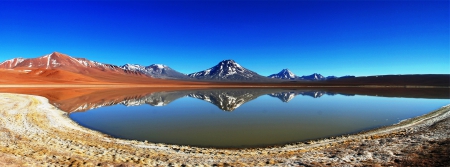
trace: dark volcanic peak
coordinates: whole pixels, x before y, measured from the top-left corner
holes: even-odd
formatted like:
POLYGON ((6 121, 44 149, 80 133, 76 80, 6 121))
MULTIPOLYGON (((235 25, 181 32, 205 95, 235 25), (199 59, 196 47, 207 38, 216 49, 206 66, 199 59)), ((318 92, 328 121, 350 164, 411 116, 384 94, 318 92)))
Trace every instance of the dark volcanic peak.
POLYGON ((160 64, 153 64, 149 66, 143 66, 135 64, 126 64, 120 67, 123 69, 125 69, 142 73, 148 76, 156 78, 173 79, 191 79, 188 76, 179 72, 174 70, 168 66, 160 64))
POLYGON ((271 76, 267 76, 270 78, 285 79, 298 79, 298 76, 297 76, 288 69, 284 69, 279 72, 280 73, 269 75, 271 76))
POLYGON ((254 72, 243 67, 237 63, 233 60, 223 60, 215 66, 203 71, 198 72, 190 74, 188 76, 193 78, 207 80, 216 80, 223 81, 227 80, 234 81, 270 81, 270 79, 266 77, 264 77, 254 72))

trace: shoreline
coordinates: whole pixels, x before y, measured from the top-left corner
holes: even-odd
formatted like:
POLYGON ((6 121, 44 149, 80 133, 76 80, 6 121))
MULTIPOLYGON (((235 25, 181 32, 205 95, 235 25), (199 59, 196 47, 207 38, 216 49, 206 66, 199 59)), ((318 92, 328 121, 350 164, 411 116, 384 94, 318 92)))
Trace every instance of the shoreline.
POLYGON ((191 147, 187 146, 170 145, 112 138, 106 135, 83 127, 71 120, 66 112, 60 110, 49 104, 47 99, 39 96, 3 93, 0 94, 0 166, 41 166, 54 165, 61 166, 72 165, 101 166, 110 165, 167 166, 171 165, 178 166, 184 165, 201 166, 223 165, 244 166, 296 166, 301 165, 308 166, 329 165, 333 166, 352 165, 390 165, 403 162, 408 159, 405 149, 411 148, 419 143, 426 143, 432 141, 448 140, 450 136, 448 129, 450 125, 450 105, 443 106, 439 109, 418 117, 402 121, 400 123, 356 134, 331 138, 264 148, 236 149, 220 149, 191 147))

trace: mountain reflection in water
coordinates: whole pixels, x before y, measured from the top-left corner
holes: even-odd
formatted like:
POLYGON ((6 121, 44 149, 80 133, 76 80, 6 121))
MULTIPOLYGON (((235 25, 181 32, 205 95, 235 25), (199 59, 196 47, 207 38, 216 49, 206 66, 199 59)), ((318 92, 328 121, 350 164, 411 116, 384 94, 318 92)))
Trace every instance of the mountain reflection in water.
MULTIPOLYGON (((206 90, 185 90, 177 91, 157 92, 151 93, 141 97, 133 97, 126 98, 122 101, 105 101, 104 103, 96 104, 83 104, 69 112, 75 112, 84 111, 100 107, 120 104, 127 106, 135 106, 147 104, 153 106, 165 106, 176 100, 184 97, 188 97, 202 100, 210 103, 216 106, 221 110, 230 112, 235 110, 242 105, 263 95, 268 95, 279 99, 284 102, 288 102, 298 95, 309 96, 314 98, 318 98, 324 95, 335 95, 340 93, 331 93, 323 91, 305 90, 288 90, 266 89, 210 89, 206 90)), ((54 105, 58 106, 60 105, 56 104, 54 105)))
POLYGON ((233 111, 245 103, 267 94, 271 97, 277 98, 286 103, 300 95, 315 98, 319 98, 325 95, 331 96, 338 95, 351 96, 360 95, 390 97, 420 98, 439 99, 450 99, 449 89, 443 88, 426 89, 422 88, 321 88, 317 88, 273 89, 262 89, 256 88, 248 89, 210 89, 198 90, 186 88, 164 88, 160 89, 150 88, 38 88, 19 88, 15 89, 7 88, 2 88, 0 92, 28 94, 43 96, 49 99, 50 103, 56 106, 62 110, 70 113, 75 112, 81 112, 100 107, 116 105, 135 106, 147 104, 153 106, 165 106, 176 100, 184 97, 188 97, 203 100, 215 105, 223 111, 233 111))

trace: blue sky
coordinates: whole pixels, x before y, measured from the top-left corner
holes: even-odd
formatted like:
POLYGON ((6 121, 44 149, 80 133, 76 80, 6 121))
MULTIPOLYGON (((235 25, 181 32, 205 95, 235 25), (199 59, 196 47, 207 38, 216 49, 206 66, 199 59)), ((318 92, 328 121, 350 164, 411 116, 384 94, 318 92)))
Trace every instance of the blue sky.
POLYGON ((450 73, 449 32, 449 1, 277 1, 205 1, 69 1, 0 1, 0 61, 17 57, 33 58, 57 51, 75 57, 83 57, 96 61, 118 65, 128 63, 146 65, 157 63, 168 65, 174 69, 184 73, 197 72, 211 67, 225 59, 233 59, 241 65, 262 75, 267 75, 279 72, 282 68, 288 68, 298 75, 308 75, 315 72, 325 75, 359 75, 450 73))

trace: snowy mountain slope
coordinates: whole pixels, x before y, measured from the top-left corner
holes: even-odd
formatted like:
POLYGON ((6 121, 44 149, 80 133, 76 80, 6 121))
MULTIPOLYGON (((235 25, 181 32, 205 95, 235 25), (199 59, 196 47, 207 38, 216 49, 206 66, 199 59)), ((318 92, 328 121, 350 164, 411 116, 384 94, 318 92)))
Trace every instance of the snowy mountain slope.
POLYGON ((175 70, 174 70, 168 66, 160 64, 153 64, 149 66, 143 66, 135 64, 126 64, 120 67, 122 68, 122 69, 139 72, 152 77, 154 78, 171 79, 181 79, 185 80, 188 79, 192 79, 186 75, 175 70))
POLYGON ((284 69, 279 72, 280 73, 270 75, 267 77, 271 78, 284 79, 289 79, 291 80, 298 79, 298 76, 297 76, 288 69, 284 69))

